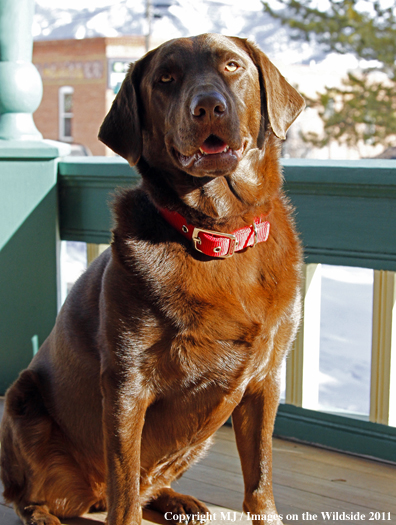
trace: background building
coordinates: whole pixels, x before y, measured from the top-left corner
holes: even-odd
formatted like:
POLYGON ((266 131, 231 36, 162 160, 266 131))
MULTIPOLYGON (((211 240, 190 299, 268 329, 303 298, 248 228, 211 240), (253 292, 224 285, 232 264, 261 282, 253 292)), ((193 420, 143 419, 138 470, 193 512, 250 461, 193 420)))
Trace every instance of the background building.
POLYGON ((108 155, 112 153, 97 138, 99 128, 106 114, 130 64, 145 53, 145 40, 143 36, 101 37, 84 39, 50 40, 38 41, 34 42, 33 61, 40 73, 43 81, 43 98, 40 106, 34 115, 36 126, 46 139, 58 140, 78 145, 73 147, 75 154, 108 155))

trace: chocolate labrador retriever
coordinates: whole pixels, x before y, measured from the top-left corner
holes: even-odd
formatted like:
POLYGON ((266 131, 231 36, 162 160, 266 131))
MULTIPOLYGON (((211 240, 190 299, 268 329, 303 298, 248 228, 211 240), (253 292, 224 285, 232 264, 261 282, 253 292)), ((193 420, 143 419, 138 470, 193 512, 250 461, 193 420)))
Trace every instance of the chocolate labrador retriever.
POLYGON ((138 168, 143 180, 139 188, 119 192, 114 205, 116 223, 111 248, 97 259, 75 285, 58 316, 54 329, 30 364, 8 391, 1 431, 1 472, 5 500, 12 503, 25 525, 59 525, 59 517, 77 516, 93 509, 108 509, 107 525, 140 524, 142 507, 151 507, 177 522, 180 515, 193 523, 207 516, 208 508, 195 498, 174 492, 170 484, 207 451, 214 433, 232 415, 245 484, 244 510, 280 525, 273 498, 271 475, 271 436, 279 398, 279 376, 282 361, 296 333, 300 312, 299 288, 301 252, 291 217, 291 208, 281 189, 282 177, 278 159, 281 141, 304 106, 303 99, 255 45, 242 39, 209 34, 167 42, 132 65, 100 130, 99 139, 138 168))

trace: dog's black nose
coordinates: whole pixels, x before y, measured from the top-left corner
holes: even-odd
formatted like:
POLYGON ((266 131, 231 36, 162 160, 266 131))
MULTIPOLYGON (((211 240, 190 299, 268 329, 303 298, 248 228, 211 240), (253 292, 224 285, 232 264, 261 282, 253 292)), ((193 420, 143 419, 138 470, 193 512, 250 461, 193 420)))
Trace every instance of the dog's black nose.
POLYGON ((227 103, 224 97, 220 93, 216 92, 209 92, 195 95, 192 100, 190 105, 190 109, 191 113, 194 117, 202 118, 203 119, 222 116, 227 110, 227 103))

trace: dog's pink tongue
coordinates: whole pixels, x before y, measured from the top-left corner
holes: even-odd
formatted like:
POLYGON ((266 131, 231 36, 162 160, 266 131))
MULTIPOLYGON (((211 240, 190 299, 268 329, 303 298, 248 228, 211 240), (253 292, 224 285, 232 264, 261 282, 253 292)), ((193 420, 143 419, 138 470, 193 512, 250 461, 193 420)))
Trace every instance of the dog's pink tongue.
POLYGON ((228 145, 220 139, 219 140, 216 136, 216 139, 208 139, 202 144, 201 149, 204 153, 209 154, 213 154, 222 153, 228 145))

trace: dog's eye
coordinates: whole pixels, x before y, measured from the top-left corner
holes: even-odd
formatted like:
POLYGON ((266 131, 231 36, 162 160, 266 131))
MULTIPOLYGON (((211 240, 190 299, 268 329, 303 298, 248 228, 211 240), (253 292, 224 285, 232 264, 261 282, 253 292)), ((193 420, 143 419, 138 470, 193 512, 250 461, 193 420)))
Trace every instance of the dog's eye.
POLYGON ((166 73, 161 76, 160 81, 162 83, 169 83, 173 81, 174 79, 171 74, 166 73))
POLYGON ((227 63, 225 67, 226 71, 231 72, 235 72, 239 67, 239 66, 236 62, 230 61, 232 62, 227 63))

